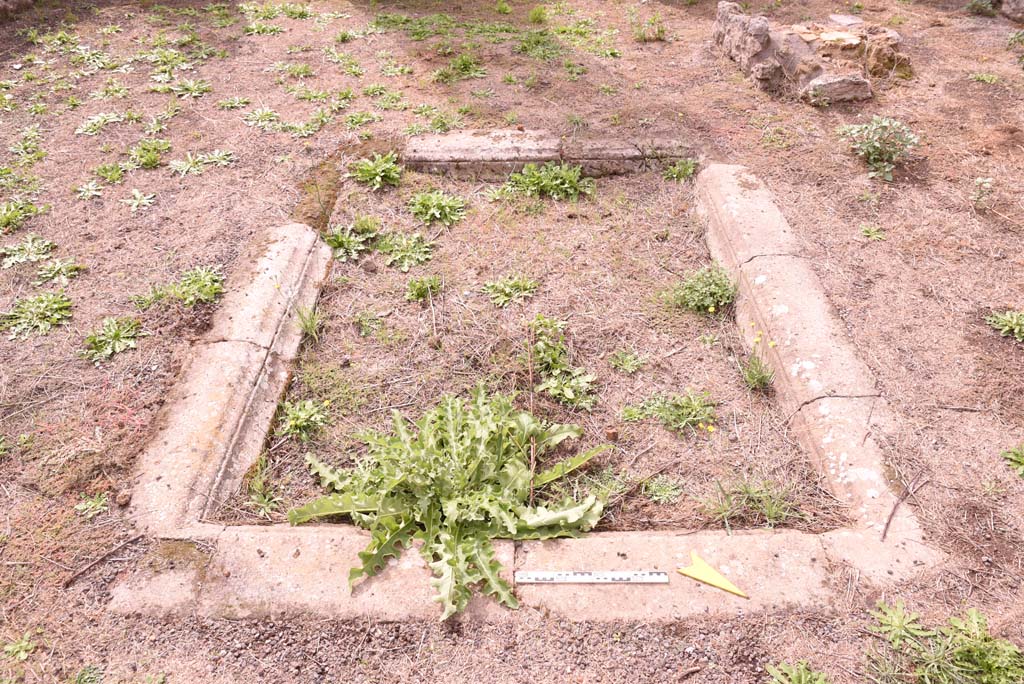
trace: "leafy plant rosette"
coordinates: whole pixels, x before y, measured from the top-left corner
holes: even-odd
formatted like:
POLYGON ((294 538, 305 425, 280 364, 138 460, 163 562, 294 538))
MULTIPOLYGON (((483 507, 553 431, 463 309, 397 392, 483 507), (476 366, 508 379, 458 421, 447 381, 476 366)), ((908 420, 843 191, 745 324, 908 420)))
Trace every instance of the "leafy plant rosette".
POLYGON ((502 567, 495 558, 491 539, 500 538, 519 540, 576 537, 593 528, 601 517, 604 502, 592 494, 581 501, 570 498, 548 505, 530 505, 531 493, 580 467, 611 446, 601 446, 568 458, 531 477, 530 462, 531 447, 538 459, 568 439, 581 437, 582 430, 576 425, 548 424, 514 407, 512 397, 500 394, 490 395, 479 385, 467 401, 448 395, 410 427, 398 412, 394 412, 392 435, 369 430, 360 437, 369 447, 367 456, 351 469, 333 469, 307 454, 310 469, 332 493, 288 513, 290 523, 296 525, 327 516, 349 515, 354 523, 370 531, 372 539, 349 574, 350 587, 361 578, 375 575, 415 541, 421 542, 420 551, 435 576, 431 580, 443 609, 442 620, 466 608, 474 584, 510 608, 519 607, 510 585, 500 575, 502 567))

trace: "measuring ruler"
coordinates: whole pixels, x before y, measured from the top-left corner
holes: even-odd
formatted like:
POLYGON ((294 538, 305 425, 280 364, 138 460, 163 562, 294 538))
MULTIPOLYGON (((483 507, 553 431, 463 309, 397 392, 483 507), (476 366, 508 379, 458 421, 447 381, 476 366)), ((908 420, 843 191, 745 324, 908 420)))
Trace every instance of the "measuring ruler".
POLYGON ((669 584, 669 577, 668 572, 631 570, 621 571, 518 571, 514 572, 514 580, 516 584, 669 584))

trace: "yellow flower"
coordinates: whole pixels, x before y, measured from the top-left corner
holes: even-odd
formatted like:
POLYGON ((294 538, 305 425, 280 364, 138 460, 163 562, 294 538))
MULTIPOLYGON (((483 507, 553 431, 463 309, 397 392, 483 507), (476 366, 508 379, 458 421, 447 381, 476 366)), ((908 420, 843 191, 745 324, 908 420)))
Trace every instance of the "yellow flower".
POLYGON ((714 313, 715 311, 715 307, 714 305, 710 305, 708 309, 709 313, 714 313))
POLYGON ((768 346, 772 348, 776 346, 776 342, 774 341, 769 341, 768 346))
POLYGON ((706 428, 707 432, 711 433, 715 431, 716 427, 712 425, 708 425, 706 428))

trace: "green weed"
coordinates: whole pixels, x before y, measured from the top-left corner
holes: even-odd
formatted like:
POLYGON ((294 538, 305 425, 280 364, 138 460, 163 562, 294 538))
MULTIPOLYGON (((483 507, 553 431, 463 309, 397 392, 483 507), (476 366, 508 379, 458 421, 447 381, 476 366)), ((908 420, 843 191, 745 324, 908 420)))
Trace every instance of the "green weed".
POLYGON ((735 299, 737 288, 726 270, 719 266, 715 265, 703 268, 688 275, 682 283, 663 293, 663 298, 669 306, 687 309, 701 314, 712 314, 730 305, 735 299))
POLYGON ((32 640, 32 632, 26 632, 21 638, 4 645, 4 653, 7 658, 15 662, 25 662, 36 649, 36 645, 32 640))
POLYGON ((280 506, 283 500, 275 491, 270 481, 270 471, 265 452, 262 453, 253 465, 248 474, 247 486, 249 497, 245 504, 254 509, 259 516, 268 520, 272 520, 272 515, 280 506))
POLYGON ((716 418, 715 403, 708 393, 695 393, 689 390, 685 395, 674 394, 666 395, 654 395, 638 405, 625 406, 622 412, 622 419, 628 422, 638 421, 649 418, 656 418, 668 429, 682 435, 687 431, 695 432, 700 431, 713 432, 716 418))
POLYGON ((614 352, 609 358, 609 364, 615 369, 625 374, 630 375, 634 374, 643 368, 646 364, 646 359, 638 354, 624 349, 621 349, 614 352))
POLYGON ((538 314, 530 324, 533 340, 531 354, 532 360, 539 372, 542 382, 536 386, 535 391, 546 393, 558 402, 574 408, 590 411, 596 406, 597 399, 593 386, 596 378, 583 368, 572 366, 564 331, 566 323, 538 314))
POLYGON ((304 443, 309 441, 321 430, 328 425, 327 405, 309 400, 304 400, 293 403, 286 400, 281 405, 276 434, 283 437, 295 438, 304 443))
POLYGON ((10 233, 20 228, 31 218, 44 212, 47 207, 40 207, 28 200, 15 198, 5 202, 0 202, 0 235, 10 233))
POLYGON ((660 14, 653 14, 645 19, 641 19, 636 11, 629 11, 629 21, 633 37, 636 42, 644 43, 662 41, 666 40, 667 32, 662 18, 660 14))
POLYGON ((466 209, 466 202, 460 197, 448 194, 440 190, 432 190, 414 194, 407 205, 412 215, 425 224, 429 225, 435 222, 439 222, 446 226, 450 226, 464 217, 466 209))
POLYGON ((682 487, 675 481, 663 475, 659 475, 645 481, 642 486, 642 492, 644 496, 653 502, 659 504, 673 504, 682 494, 682 487))
POLYGON ((108 317, 103 319, 100 328, 88 335, 85 339, 85 347, 81 354, 87 359, 98 365, 103 361, 109 359, 114 355, 137 347, 137 341, 139 337, 149 335, 142 328, 141 322, 131 317, 108 317))
POLYGON ((695 174, 698 167, 698 159, 685 158, 668 165, 663 173, 663 177, 668 180, 673 180, 679 182, 683 182, 692 178, 695 174))
POLYGON ((716 494, 700 503, 703 513, 728 528, 738 523, 755 526, 773 527, 804 517, 792 501, 790 491, 776 483, 766 480, 745 480, 726 486, 716 483, 716 494))
POLYGON ((105 491, 92 496, 82 495, 79 503, 74 506, 75 511, 87 520, 90 520, 99 515, 109 510, 108 494, 105 491))
POLYGON ((37 286, 49 283, 54 283, 62 286, 66 286, 70 280, 78 276, 86 268, 70 260, 55 259, 49 263, 41 265, 37 272, 37 278, 32 284, 37 286))
POLYGON ((483 290, 493 304, 500 308, 504 308, 514 303, 520 303, 533 296, 539 287, 539 282, 520 275, 510 275, 500 280, 484 283, 483 290))
POLYGON ((368 251, 381 230, 380 221, 370 216, 357 216, 353 223, 343 227, 337 226, 330 228, 324 237, 325 242, 332 248, 334 258, 340 261, 357 260, 362 252, 368 251))
POLYGON ((376 248, 384 256, 387 266, 394 266, 403 272, 408 272, 411 267, 428 261, 432 255, 433 243, 429 242, 418 233, 409 234, 403 233, 389 233, 382 236, 378 241, 376 248))
POLYGON ((412 279, 408 282, 405 297, 406 301, 421 302, 425 302, 430 300, 435 297, 440 293, 442 286, 441 278, 436 275, 432 275, 412 279))
POLYGON ((21 264, 41 261, 47 259, 52 251, 57 246, 53 242, 34 235, 28 235, 22 243, 0 248, 0 268, 8 269, 21 264))
POLYGON ((55 293, 43 293, 16 301, 12 310, 0 315, 0 329, 7 329, 10 333, 8 339, 25 338, 32 334, 45 335, 56 325, 65 325, 71 317, 72 303, 62 291, 55 293))
POLYGON ((839 128, 839 135, 849 142, 854 152, 866 161, 870 170, 869 177, 892 181, 895 165, 909 154, 919 143, 919 138, 902 122, 889 118, 874 116, 870 122, 864 124, 843 126, 839 128))
POLYGON ((823 673, 813 670, 806 661, 800 661, 794 665, 790 665, 786 663, 780 663, 776 665, 766 665, 765 670, 776 684, 829 684, 827 676, 823 673))
POLYGON ((594 193, 594 180, 582 175, 582 167, 561 163, 549 162, 541 166, 531 163, 526 164, 521 172, 512 173, 504 187, 507 192, 522 194, 531 197, 549 197, 556 200, 577 200, 581 195, 588 196, 594 193))
POLYGON ((350 168, 349 176, 361 183, 367 184, 373 190, 379 190, 386 186, 392 186, 397 187, 401 182, 402 168, 397 162, 397 155, 393 151, 385 155, 375 154, 372 159, 363 158, 353 163, 350 168))
POLYGON ((577 454, 531 477, 530 460, 546 453, 559 444, 583 434, 577 426, 545 424, 530 414, 515 410, 511 397, 487 394, 481 385, 466 401, 452 396, 441 397, 440 404, 411 425, 395 412, 393 435, 367 431, 362 437, 369 447, 366 458, 353 469, 337 470, 307 456, 311 471, 331 493, 325 497, 288 513, 290 523, 297 524, 328 516, 349 515, 354 523, 371 530, 370 544, 349 573, 349 583, 376 575, 417 538, 423 541, 420 552, 431 567, 443 620, 467 607, 473 584, 513 609, 519 605, 510 585, 503 578, 491 544, 491 538, 536 539, 577 535, 592 528, 602 515, 603 503, 594 496, 535 507, 530 504, 531 493, 584 465, 603 448, 577 454))
POLYGON ((1001 456, 1006 462, 1009 467, 1019 476, 1024 477, 1024 442, 1016 447, 1007 450, 1002 452, 1001 456))
POLYGON ((775 373, 755 351, 748 358, 741 366, 741 374, 745 383, 750 390, 754 391, 765 392, 770 388, 774 381, 775 377, 775 373))
POLYGON ((1012 337, 1019 342, 1024 342, 1024 311, 1007 310, 1003 312, 996 312, 985 318, 987 324, 999 332, 1001 336, 1008 337, 1012 337))
POLYGON ((157 303, 168 299, 176 301, 187 308, 191 308, 201 303, 206 304, 213 303, 224 291, 224 279, 219 267, 199 267, 183 274, 180 280, 169 285, 161 286, 154 286, 147 295, 134 297, 133 301, 139 309, 146 310, 157 303))
POLYGON ((315 343, 319 343, 320 335, 326 321, 326 316, 318 306, 316 305, 310 307, 297 307, 296 314, 300 330, 306 339, 310 339, 315 343))

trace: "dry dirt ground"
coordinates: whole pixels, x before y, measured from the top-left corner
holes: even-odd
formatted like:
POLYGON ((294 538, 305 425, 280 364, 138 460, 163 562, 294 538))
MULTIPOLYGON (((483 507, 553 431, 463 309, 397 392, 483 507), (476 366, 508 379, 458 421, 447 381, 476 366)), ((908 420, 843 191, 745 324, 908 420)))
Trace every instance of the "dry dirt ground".
MULTIPOLYGON (((1024 482, 1005 467, 998 454, 1024 440, 1024 347, 994 333, 982 321, 990 310, 1024 307, 1024 72, 1005 43, 1013 27, 1004 20, 970 15, 954 3, 872 2, 848 6, 814 1, 750 6, 784 24, 852 9, 902 32, 916 76, 880 84, 873 102, 817 109, 757 92, 708 42, 715 4, 574 2, 547 4, 550 26, 596 21, 586 37, 561 34, 562 55, 547 62, 514 52, 518 39, 478 23, 507 22, 521 33, 533 3, 511 2, 507 16, 490 2, 315 3, 316 18, 265 20, 288 30, 276 35, 243 35, 248 22, 233 3, 41 3, 0 27, 0 165, 40 180, 35 202, 50 208, 0 240, 6 248, 34 233, 57 244, 55 255, 88 267, 63 288, 74 305, 71 322, 44 335, 0 344, 0 639, 6 645, 26 635, 36 647, 24 661, 0 660, 0 681, 66 682, 91 665, 106 671, 105 682, 370 681, 763 681, 765 663, 806 658, 837 682, 864 682, 864 652, 877 642, 863 630, 879 593, 850 577, 833 609, 813 614, 785 612, 673 624, 572 624, 524 611, 508 624, 360 624, 306 619, 242 622, 198 618, 123 618, 104 612, 108 584, 148 546, 141 538, 79 576, 78 571, 136 534, 123 512, 135 457, 189 347, 206 326, 213 308, 160 304, 140 314, 131 300, 197 266, 219 265, 230 280, 235 256, 261 226, 297 215, 325 227, 338 200, 369 201, 327 166, 400 145, 408 125, 432 123, 412 109, 427 103, 473 127, 543 127, 580 140, 662 134, 688 142, 703 159, 747 164, 771 187, 900 422, 889 440, 891 464, 907 480, 923 484, 911 500, 933 543, 951 554, 946 565, 889 593, 934 622, 973 606, 988 613, 994 634, 1024 642, 1024 482), (896 116, 920 134, 923 144, 891 185, 871 180, 834 131, 874 115, 896 116), (159 168, 131 170, 120 184, 101 183, 103 197, 80 201, 74 194, 100 164, 119 162, 172 101, 181 108, 156 135, 172 144, 159 168), (151 91, 154 65, 138 59, 130 69, 98 69, 103 54, 74 52, 74 42, 103 52, 117 65, 162 45, 189 53, 194 70, 175 69, 169 85, 196 78, 212 90, 195 98, 151 91), (264 106, 293 124, 308 122, 320 103, 295 98, 302 87, 337 92, 352 87, 352 102, 308 138, 246 126, 241 118, 264 106), (78 355, 84 336, 111 315, 138 315, 149 334, 132 350, 96 367, 78 355), (392 30, 335 43, 339 31, 362 32, 382 10, 420 16, 442 11, 478 27, 475 35, 392 30), (487 75, 443 87, 428 79, 471 41, 487 75), (218 149, 234 152, 234 164, 178 176, 165 163, 218 149), (629 14, 661 15, 669 40, 642 44, 632 39, 629 14), (74 133, 90 116, 130 110, 142 120, 107 124, 95 137, 74 133), (362 89, 377 82, 402 93, 407 110, 382 110, 362 89), (37 123, 45 158, 18 166, 22 130, 37 123), (107 493, 110 510, 88 519, 74 508, 84 497, 107 493), (971 200, 976 178, 991 178, 993 191, 981 207, 971 200), (152 206, 130 211, 131 189, 155 195, 152 206), (325 45, 347 53, 362 70, 326 59, 325 45), (222 110, 216 103, 232 96, 251 100, 242 109, 222 110), (866 241, 861 224, 881 227, 887 240, 866 241), (282 65, 308 64, 315 75, 302 78, 282 65), (382 119, 359 126, 355 112, 376 112, 382 119), (993 84, 971 78, 981 73, 998 76, 993 84)), ((674 473, 690 492, 666 519, 675 526, 694 512, 693 499, 712 478, 760 464, 798 462, 771 402, 744 394, 729 354, 740 350, 730 325, 678 319, 630 330, 624 302, 634 298, 647 321, 661 319, 652 294, 707 258, 688 216, 686 189, 650 174, 598 183, 596 199, 511 219, 552 246, 539 256, 511 237, 476 187, 411 176, 413 183, 443 185, 473 200, 466 220, 438 239, 437 261, 508 342, 536 310, 565 316, 581 360, 610 380, 606 357, 622 332, 646 353, 665 355, 678 335, 686 350, 650 367, 634 381, 611 379, 605 412, 583 422, 596 440, 624 401, 681 383, 715 392, 742 437, 730 443, 728 425, 706 442, 682 442, 695 471, 674 473), (531 267, 544 285, 527 309, 495 313, 475 290, 483 280, 531 267), (485 263, 473 263, 472 230, 504 249, 485 263), (609 321, 586 315, 604 296, 599 286, 616 288, 609 321), (618 250, 625 254, 619 270, 597 273, 618 250), (720 345, 703 351, 694 338, 717 333, 720 345), (611 243, 610 226, 635 250, 611 243), (754 442, 752 426, 764 423, 763 441, 754 442)), ((403 358, 426 346, 423 311, 401 301, 405 279, 379 265, 377 274, 340 264, 324 300, 330 317, 322 348, 307 349, 307 364, 349 355, 359 363, 387 346, 357 338, 349 321, 366 298, 415 341, 379 375, 434 378, 423 359, 403 370, 403 358)), ((0 309, 56 285, 34 285, 37 263, 0 270, 0 309)), ((406 402, 427 406, 434 387, 370 395, 368 409, 406 402)), ((0 202, 25 192, 32 182, 0 177, 0 202)), ((638 454, 647 435, 623 427, 624 444, 638 454)), ((637 502, 630 527, 662 514, 637 502)), ((279 473, 299 482, 301 470, 283 454, 279 473)), ((446 325, 472 328, 449 311, 446 325)), ((640 475, 661 463, 636 461, 640 475)))

